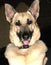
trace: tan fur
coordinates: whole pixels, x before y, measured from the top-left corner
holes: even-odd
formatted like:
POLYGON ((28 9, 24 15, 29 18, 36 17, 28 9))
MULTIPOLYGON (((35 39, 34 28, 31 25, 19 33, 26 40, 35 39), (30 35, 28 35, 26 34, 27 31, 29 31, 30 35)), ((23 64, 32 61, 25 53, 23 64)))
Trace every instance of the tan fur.
POLYGON ((31 30, 34 30, 34 33, 32 39, 30 43, 30 45, 34 44, 35 41, 39 39, 40 35, 40 31, 38 25, 34 23, 36 23, 36 22, 32 15, 28 14, 30 13, 25 12, 23 13, 16 13, 14 16, 13 21, 11 25, 12 25, 10 31, 10 38, 11 42, 13 42, 17 47, 19 42, 19 45, 21 45, 21 41, 17 41, 20 39, 18 38, 17 37, 15 33, 17 31, 18 32, 23 29, 21 28, 24 26, 26 26, 26 21, 28 17, 30 19, 34 22, 29 26, 27 27, 31 30), (16 26, 15 25, 15 21, 16 23, 19 19, 20 21, 21 22, 23 26, 22 27, 16 26), (25 17, 22 16, 23 14, 24 16, 25 17), (35 35, 36 35, 36 36, 35 37, 35 35))
POLYGON ((8 61, 9 61, 10 65, 14 64, 13 65, 15 64, 15 65, 25 65, 26 64, 26 65, 45 65, 47 61, 47 57, 44 56, 47 54, 45 52, 47 51, 47 47, 45 46, 44 42, 41 41, 40 40, 36 42, 36 44, 33 45, 29 49, 25 49, 23 50, 23 49, 20 50, 12 44, 10 44, 7 46, 7 51, 5 53, 6 58, 8 59, 8 61), (37 43, 39 43, 37 44, 37 43), (14 62, 14 63, 13 63, 14 62))
POLYGON ((6 49, 5 53, 5 57, 8 59, 9 65, 45 65, 47 61, 46 52, 47 52, 47 48, 44 42, 40 40, 39 40, 41 33, 40 35, 40 30, 38 25, 36 21, 39 15, 39 0, 35 0, 27 12, 19 12, 21 13, 16 12, 14 8, 10 5, 9 4, 5 4, 5 9, 6 11, 5 12, 7 21, 10 23, 10 35, 9 35, 11 43, 9 43, 6 49), (20 31, 23 32, 24 30, 28 31, 30 31, 28 30, 33 31, 32 37, 31 37, 29 45, 31 47, 24 49, 23 48, 21 49, 17 48, 24 45, 23 44, 22 42, 17 35, 16 32, 19 33, 20 31), (18 20, 20 21, 21 25, 22 26, 16 26, 15 23, 19 21, 18 20), (27 23, 27 19, 28 19, 33 22, 31 23, 33 24, 28 25, 27 23))

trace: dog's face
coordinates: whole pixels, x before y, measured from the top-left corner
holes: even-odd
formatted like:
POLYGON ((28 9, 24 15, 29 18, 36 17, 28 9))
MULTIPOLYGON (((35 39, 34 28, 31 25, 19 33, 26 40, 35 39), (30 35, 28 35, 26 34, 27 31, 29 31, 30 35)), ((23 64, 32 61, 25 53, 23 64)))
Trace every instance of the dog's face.
POLYGON ((35 0, 31 6, 28 10, 27 12, 19 12, 21 13, 16 12, 14 8, 10 5, 9 4, 5 4, 5 12, 7 21, 10 23, 10 37, 11 43, 15 44, 14 45, 19 47, 20 48, 28 48, 32 45, 38 40, 39 40, 40 36, 40 31, 36 21, 39 15, 39 0, 35 0))

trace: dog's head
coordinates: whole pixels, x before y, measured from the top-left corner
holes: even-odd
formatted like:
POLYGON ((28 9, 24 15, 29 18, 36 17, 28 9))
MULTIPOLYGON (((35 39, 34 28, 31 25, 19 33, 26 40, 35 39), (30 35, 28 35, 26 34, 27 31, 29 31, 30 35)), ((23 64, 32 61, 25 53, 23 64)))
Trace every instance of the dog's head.
POLYGON ((40 31, 36 21, 37 21, 37 19, 39 15, 39 0, 35 0, 30 7, 26 12, 19 12, 21 13, 17 12, 16 11, 11 5, 7 4, 5 4, 5 12, 7 21, 10 23, 10 37, 11 43, 15 44, 14 45, 19 47, 20 48, 25 47, 23 48, 27 48, 32 45, 38 40, 39 40, 40 36, 40 31))

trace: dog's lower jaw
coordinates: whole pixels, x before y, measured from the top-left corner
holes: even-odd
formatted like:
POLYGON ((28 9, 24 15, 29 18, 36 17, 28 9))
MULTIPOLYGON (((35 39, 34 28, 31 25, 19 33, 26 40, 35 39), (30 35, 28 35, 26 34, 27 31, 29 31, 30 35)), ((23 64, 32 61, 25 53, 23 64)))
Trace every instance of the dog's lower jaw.
POLYGON ((20 41, 22 42, 22 46, 17 47, 20 49, 27 49, 31 46, 29 45, 30 41, 29 40, 31 40, 31 39, 27 40, 20 41))
POLYGON ((24 45, 17 48, 21 49, 26 49, 30 47, 29 45, 24 45))

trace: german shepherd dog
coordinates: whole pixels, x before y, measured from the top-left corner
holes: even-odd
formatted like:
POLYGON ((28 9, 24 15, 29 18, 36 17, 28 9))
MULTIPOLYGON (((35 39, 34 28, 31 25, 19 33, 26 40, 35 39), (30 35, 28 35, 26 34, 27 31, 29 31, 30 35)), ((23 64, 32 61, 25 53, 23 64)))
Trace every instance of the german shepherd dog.
POLYGON ((9 35, 11 43, 9 43, 6 49, 5 53, 5 57, 8 59, 9 65, 45 65, 47 61, 46 52, 47 52, 47 48, 43 41, 38 39, 40 39, 40 30, 38 25, 37 22, 36 22, 39 15, 39 8, 40 10, 39 4, 39 0, 34 0, 32 4, 29 9, 25 12, 16 12, 16 11, 10 4, 6 3, 5 6, 5 13, 7 21, 10 23, 10 33, 9 31, 10 35, 9 35))

